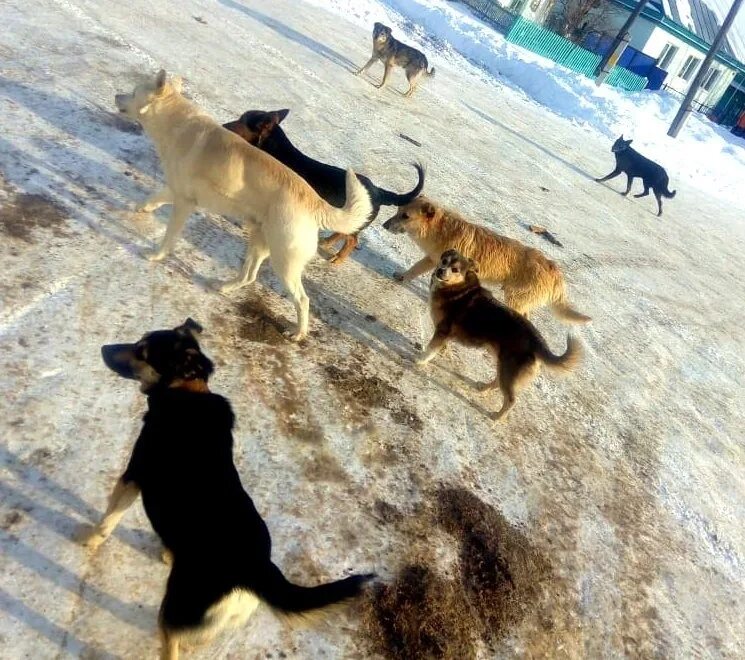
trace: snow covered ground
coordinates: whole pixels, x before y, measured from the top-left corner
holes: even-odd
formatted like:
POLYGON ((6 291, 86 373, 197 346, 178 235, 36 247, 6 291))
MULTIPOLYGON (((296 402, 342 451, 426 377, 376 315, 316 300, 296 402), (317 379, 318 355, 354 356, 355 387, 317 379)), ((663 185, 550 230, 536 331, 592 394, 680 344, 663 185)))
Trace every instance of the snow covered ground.
MULTIPOLYGON (((610 138, 621 129, 613 107, 628 110, 628 122, 640 121, 639 97, 587 100, 586 114, 562 109, 563 98, 582 98, 582 81, 545 69, 545 86, 556 91, 556 113, 528 97, 542 86, 522 79, 506 45, 476 67, 440 39, 425 41, 438 72, 410 102, 400 96, 405 84, 398 71, 391 89, 378 91, 379 66, 360 79, 350 73, 368 57, 370 23, 403 10, 425 16, 421 3, 357 4, 338 14, 332 0, 213 1, 7 0, 0 9, 0 113, 4 120, 0 141, 0 407, 0 611, 2 657, 154 658, 157 609, 167 571, 157 558, 158 544, 138 503, 113 538, 91 557, 71 540, 80 524, 97 520, 138 432, 144 401, 133 386, 112 376, 100 362, 99 346, 194 317, 205 325, 204 349, 218 364, 212 389, 229 397, 237 415, 236 464, 274 538, 274 558, 290 578, 309 585, 354 570, 373 570, 395 588, 337 614, 326 627, 294 630, 262 608, 246 627, 188 658, 353 658, 392 653, 404 624, 422 628, 405 639, 431 643, 450 657, 735 657, 745 644, 744 420, 743 204, 730 186, 743 172, 742 147, 692 121, 681 143, 660 142, 646 121, 633 134, 667 165, 678 194, 658 221, 650 201, 621 199, 622 180, 601 186, 590 179, 611 170, 610 138), (283 342, 276 329, 294 314, 268 266, 256 287, 229 299, 214 292, 209 282, 233 276, 244 252, 240 232, 231 222, 213 216, 192 217, 173 257, 153 265, 139 255, 163 233, 166 215, 138 216, 129 209, 158 183, 161 173, 149 140, 112 113, 113 95, 162 66, 185 77, 187 92, 222 122, 250 108, 291 108, 285 131, 307 153, 364 171, 382 185, 404 191, 413 184, 411 159, 428 165, 427 193, 506 234, 540 248, 562 265, 574 304, 595 319, 581 334, 588 355, 579 372, 564 381, 543 375, 522 397, 508 422, 495 428, 484 414, 500 405, 494 397, 475 394, 470 384, 492 374, 479 353, 455 348, 425 369, 413 369, 409 358, 430 332, 423 281, 401 288, 389 276, 418 257, 406 239, 372 226, 352 260, 335 270, 319 258, 307 269, 313 335, 302 347, 283 342), (524 229, 528 223, 546 225, 565 245, 556 248, 524 229), (381 633, 380 618, 395 610, 399 625, 381 633), (421 600, 404 588, 413 575, 422 583, 421 600)), ((563 349, 566 329, 542 312, 534 320, 555 350, 563 349)))

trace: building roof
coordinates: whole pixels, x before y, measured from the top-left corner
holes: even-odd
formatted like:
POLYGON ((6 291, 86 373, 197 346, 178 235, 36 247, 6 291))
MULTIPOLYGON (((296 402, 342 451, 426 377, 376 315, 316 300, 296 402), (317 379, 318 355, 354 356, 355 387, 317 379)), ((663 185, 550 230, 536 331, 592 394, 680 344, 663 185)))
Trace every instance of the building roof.
MULTIPOLYGON (((717 15, 705 0, 666 0, 665 4, 669 5, 670 16, 675 22, 691 31, 708 44, 712 43, 721 26, 717 15)), ((736 57, 727 37, 721 45, 721 51, 732 57, 736 57)))
MULTIPOLYGON (((712 9, 702 0, 648 0, 641 14, 642 17, 703 52, 707 51, 719 28, 720 22, 712 9)), ((745 65, 743 61, 743 54, 735 52, 727 40, 714 59, 741 74, 745 74, 745 65)), ((633 10, 640 0, 612 0, 613 3, 629 11, 633 10)))

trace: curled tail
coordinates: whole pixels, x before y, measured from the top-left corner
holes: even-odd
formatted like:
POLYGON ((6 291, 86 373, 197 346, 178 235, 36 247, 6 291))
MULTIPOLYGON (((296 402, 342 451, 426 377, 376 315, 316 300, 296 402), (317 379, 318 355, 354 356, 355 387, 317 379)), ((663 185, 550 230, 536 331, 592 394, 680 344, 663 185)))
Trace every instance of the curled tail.
POLYGON ((375 574, 355 575, 336 581, 312 587, 304 587, 293 584, 286 579, 278 567, 270 563, 262 573, 259 584, 253 584, 249 587, 266 603, 273 608, 285 614, 301 614, 339 603, 359 595, 367 582, 374 578, 375 574))
POLYGON ((417 172, 418 176, 418 181, 415 187, 410 192, 401 194, 386 190, 381 188, 377 188, 376 193, 376 200, 380 205, 401 206, 408 204, 418 197, 424 187, 425 173, 424 167, 418 162, 413 164, 417 172))
POLYGON ((675 197, 677 190, 669 191, 668 186, 666 186, 666 191, 665 189, 662 193, 666 198, 670 198, 670 199, 675 197))
POLYGON ((570 334, 567 339, 567 348, 563 355, 557 356, 550 351, 542 339, 539 350, 537 352, 539 359, 550 369, 562 372, 569 372, 576 368, 582 357, 583 351, 581 343, 574 336, 570 334))
POLYGON ((347 169, 345 182, 346 188, 346 202, 342 208, 336 208, 323 201, 316 217, 320 228, 346 234, 352 234, 365 225, 373 209, 368 192, 351 169, 347 169))

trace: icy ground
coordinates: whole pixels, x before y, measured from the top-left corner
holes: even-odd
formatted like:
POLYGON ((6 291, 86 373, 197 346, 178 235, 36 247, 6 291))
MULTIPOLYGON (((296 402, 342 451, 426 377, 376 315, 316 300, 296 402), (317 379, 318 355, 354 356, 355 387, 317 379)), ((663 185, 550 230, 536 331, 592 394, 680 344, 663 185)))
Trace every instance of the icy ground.
MULTIPOLYGON (((613 168, 608 136, 559 118, 455 56, 431 58, 439 70, 410 102, 401 97, 402 75, 383 93, 373 87, 381 67, 362 79, 349 72, 369 57, 369 31, 321 8, 290 0, 208 1, 6 0, 0 8, 0 257, 2 264, 0 323, 0 548, 0 654, 4 658, 155 658, 155 621, 167 570, 158 560, 158 544, 138 503, 113 538, 91 557, 71 540, 80 524, 97 520, 138 432, 144 401, 134 386, 107 373, 98 355, 101 343, 133 339, 191 316, 205 324, 204 349, 218 364, 212 388, 230 398, 237 415, 235 463, 274 537, 274 558, 290 578, 309 585, 355 570, 373 570, 392 583, 407 564, 423 566, 438 589, 467 614, 441 620, 444 633, 461 634, 479 657, 736 657, 745 643, 745 545, 743 267, 745 209, 677 180, 678 158, 669 165, 678 195, 657 220, 651 199, 622 199, 620 179, 601 186, 590 179, 613 168), (112 114, 113 94, 162 66, 185 77, 187 91, 222 122, 250 108, 291 108, 285 130, 304 151, 335 163, 352 165, 391 189, 408 190, 413 183, 412 159, 428 164, 428 194, 548 254, 563 266, 573 303, 595 321, 580 333, 588 354, 579 371, 564 381, 544 375, 522 396, 507 423, 493 428, 485 413, 499 407, 499 397, 477 395, 469 384, 490 377, 493 367, 478 353, 455 348, 423 370, 411 367, 414 344, 429 338, 424 281, 401 288, 390 274, 418 258, 410 242, 373 226, 352 259, 336 270, 319 257, 307 269, 313 332, 305 346, 290 345, 276 331, 294 314, 268 266, 259 285, 230 299, 213 292, 209 282, 234 276, 244 252, 239 229, 221 217, 193 217, 172 258, 153 265, 139 255, 163 233, 166 214, 138 217, 129 208, 153 189, 162 174, 148 139, 112 114), (501 579, 508 622, 485 638, 482 623, 497 620, 474 595, 474 584, 501 602, 487 583, 492 571, 501 579), (459 489, 460 501, 478 502, 479 519, 442 512, 443 489, 459 489), (547 226, 565 245, 557 248, 524 229, 532 223, 547 226)), ((354 658, 383 653, 374 606, 361 601, 323 627, 295 630, 262 608, 246 627, 187 658, 354 658)), ((543 312, 534 318, 555 351, 564 348, 566 328, 543 312)), ((429 600, 414 615, 427 616, 429 600)))

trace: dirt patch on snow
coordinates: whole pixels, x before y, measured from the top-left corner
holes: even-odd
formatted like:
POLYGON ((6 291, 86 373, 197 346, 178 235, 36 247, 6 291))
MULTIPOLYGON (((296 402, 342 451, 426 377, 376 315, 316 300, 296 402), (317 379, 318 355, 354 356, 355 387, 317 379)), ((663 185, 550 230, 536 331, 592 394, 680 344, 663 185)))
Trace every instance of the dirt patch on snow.
POLYGON ((399 389, 390 384, 378 376, 364 373, 361 359, 352 366, 340 366, 336 364, 328 364, 323 367, 328 382, 335 390, 344 403, 351 419, 356 423, 364 423, 369 417, 371 408, 383 408, 389 410, 392 418, 397 424, 407 426, 415 431, 421 431, 423 427, 421 419, 412 409, 407 406, 399 389))
POLYGON ((547 595, 560 587, 547 557, 539 552, 520 529, 509 523, 500 512, 482 501, 470 491, 460 488, 440 487, 414 515, 406 518, 393 515, 384 503, 376 507, 377 516, 399 526, 408 543, 403 565, 391 583, 377 585, 364 607, 363 626, 366 642, 372 651, 389 658, 475 658, 478 645, 485 644, 492 648, 526 617, 535 617, 537 628, 551 629, 553 622, 546 620, 544 606, 547 595), (438 574, 430 541, 434 527, 443 530, 458 546, 457 561, 452 575, 438 574))
POLYGON ((69 232, 65 221, 69 218, 69 214, 65 208, 53 200, 42 195, 29 193, 17 193, 12 195, 0 205, 0 231, 7 236, 29 243, 34 243, 34 229, 50 230, 55 237, 67 237, 69 232))
POLYGON ((240 319, 240 326, 239 335, 244 339, 254 342, 276 345, 288 342, 283 333, 285 325, 266 304, 259 295, 255 295, 237 305, 240 319))

